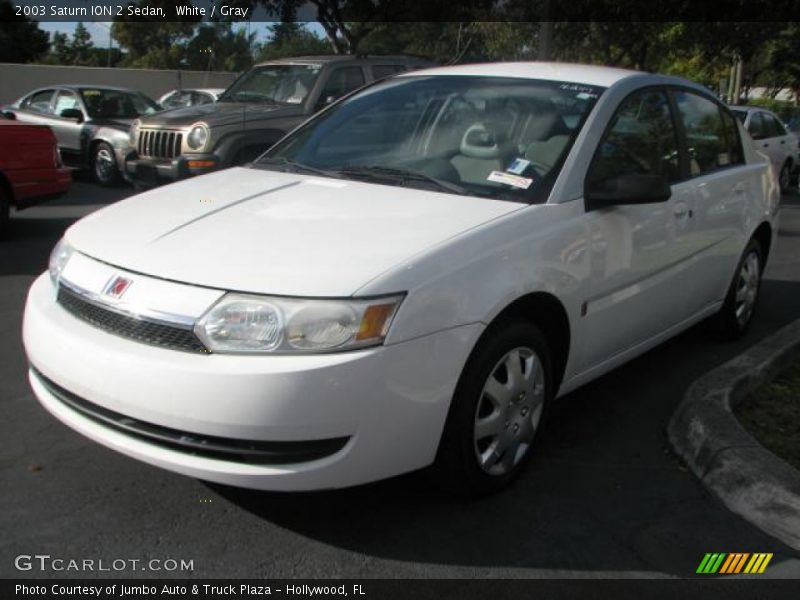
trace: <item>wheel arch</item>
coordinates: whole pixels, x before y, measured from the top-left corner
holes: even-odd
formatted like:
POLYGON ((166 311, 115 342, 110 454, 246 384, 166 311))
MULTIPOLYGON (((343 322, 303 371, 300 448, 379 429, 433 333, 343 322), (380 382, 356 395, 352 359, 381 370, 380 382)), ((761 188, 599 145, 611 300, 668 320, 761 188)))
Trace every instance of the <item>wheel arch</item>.
MULTIPOLYGON (((520 318, 530 321, 541 331, 547 341, 551 354, 555 387, 554 394, 562 382, 569 356, 570 348, 571 327, 567 311, 561 301, 553 294, 543 291, 536 291, 517 298, 504 307, 494 318, 487 328, 486 332, 490 331, 494 325, 512 318, 520 318)), ((480 343, 485 336, 481 336, 480 343)))

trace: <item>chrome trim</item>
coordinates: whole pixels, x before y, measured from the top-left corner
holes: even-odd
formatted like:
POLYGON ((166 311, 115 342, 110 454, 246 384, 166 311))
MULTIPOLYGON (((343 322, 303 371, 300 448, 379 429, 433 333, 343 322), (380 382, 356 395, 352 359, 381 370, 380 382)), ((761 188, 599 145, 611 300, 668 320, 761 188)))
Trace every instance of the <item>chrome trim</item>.
POLYGON ((102 295, 89 291, 60 277, 56 286, 63 286, 72 293, 87 302, 105 310, 134 319, 177 328, 189 331, 193 331, 197 318, 184 315, 178 315, 145 307, 136 306, 123 302, 112 303, 102 295))

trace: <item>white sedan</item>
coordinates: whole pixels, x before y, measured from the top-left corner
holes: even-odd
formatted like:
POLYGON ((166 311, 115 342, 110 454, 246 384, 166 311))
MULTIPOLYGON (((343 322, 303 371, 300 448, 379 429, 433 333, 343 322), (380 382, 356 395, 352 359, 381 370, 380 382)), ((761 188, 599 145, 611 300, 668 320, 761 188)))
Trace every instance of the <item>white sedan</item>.
POLYGON ((779 193, 773 172, 749 142, 734 115, 702 87, 682 79, 607 68, 545 63, 505 63, 440 68, 399 75, 338 101, 294 131, 254 163, 156 189, 103 209, 71 226, 53 252, 49 271, 35 281, 28 296, 23 329, 33 391, 46 409, 77 432, 129 456, 189 476, 237 486, 274 490, 309 490, 357 485, 429 466, 451 488, 477 494, 498 489, 515 477, 532 454, 550 402, 708 317, 725 336, 739 337, 752 321, 762 273, 775 239, 779 193))
POLYGON ((787 191, 800 168, 800 138, 794 133, 788 130, 779 117, 772 112, 758 107, 735 106, 730 108, 736 117, 741 121, 751 137, 757 149, 768 157, 778 175, 779 186, 782 192, 787 191))

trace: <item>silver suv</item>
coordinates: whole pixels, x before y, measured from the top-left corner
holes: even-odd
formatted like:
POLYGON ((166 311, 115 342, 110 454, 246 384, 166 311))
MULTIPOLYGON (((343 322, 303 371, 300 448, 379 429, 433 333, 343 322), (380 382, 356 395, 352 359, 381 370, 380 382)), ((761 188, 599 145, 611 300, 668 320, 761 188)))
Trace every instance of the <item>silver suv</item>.
POLYGON ((133 122, 130 131, 131 150, 125 158, 125 174, 132 182, 146 187, 249 162, 310 116, 333 101, 370 82, 401 72, 431 65, 423 59, 405 56, 314 56, 283 59, 256 65, 237 79, 215 103, 166 111, 133 122))

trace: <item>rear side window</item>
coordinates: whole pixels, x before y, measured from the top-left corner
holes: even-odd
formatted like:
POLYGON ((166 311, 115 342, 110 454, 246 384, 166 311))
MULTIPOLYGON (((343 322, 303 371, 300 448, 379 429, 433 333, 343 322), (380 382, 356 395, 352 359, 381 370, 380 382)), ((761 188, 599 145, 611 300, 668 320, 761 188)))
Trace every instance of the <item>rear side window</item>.
POLYGON ((656 174, 671 183, 680 180, 680 167, 677 138, 666 93, 659 90, 643 90, 627 97, 619 107, 596 151, 588 176, 588 184, 591 189, 602 189, 615 178, 627 174, 656 174))
POLYGON ((372 65, 371 68, 373 79, 377 80, 386 77, 393 75, 399 72, 405 71, 405 67, 401 65, 372 65))
POLYGON ((687 91, 677 91, 674 95, 686 136, 690 174, 695 176, 714 171, 740 162, 740 157, 734 155, 729 141, 730 135, 726 135, 726 130, 730 131, 730 124, 723 122, 723 112, 716 102, 687 91))
POLYGON ((766 113, 762 113, 766 126, 765 128, 769 135, 766 137, 777 137, 786 135, 786 130, 777 118, 770 114, 766 113))
POLYGON ((43 113, 50 113, 50 104, 54 91, 52 90, 44 90, 35 93, 28 97, 22 104, 22 108, 36 112, 43 113))

